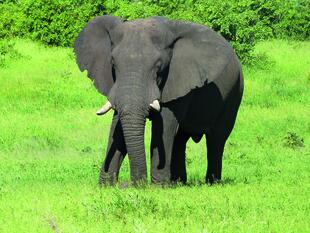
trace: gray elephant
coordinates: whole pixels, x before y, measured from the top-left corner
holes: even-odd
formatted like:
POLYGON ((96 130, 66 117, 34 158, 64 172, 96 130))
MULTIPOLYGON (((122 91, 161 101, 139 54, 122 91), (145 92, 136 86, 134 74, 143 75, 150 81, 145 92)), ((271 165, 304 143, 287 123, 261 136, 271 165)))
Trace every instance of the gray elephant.
POLYGON ((145 180, 147 176, 144 136, 146 117, 152 121, 151 158, 151 178, 153 183, 166 183, 172 181, 178 181, 186 182, 185 151, 187 141, 191 137, 197 144, 204 134, 207 140, 207 152, 208 166, 206 174, 206 182, 211 183, 217 182, 221 179, 222 163, 222 157, 225 143, 233 128, 243 93, 243 78, 240 63, 233 49, 225 39, 208 27, 188 22, 174 21, 159 17, 126 21, 114 16, 100 16, 89 22, 79 34, 74 46, 78 64, 81 71, 87 70, 89 78, 93 80, 98 91, 107 97, 108 101, 96 114, 101 115, 114 108, 114 113, 106 155, 100 174, 100 184, 114 184, 117 180, 120 167, 124 157, 128 153, 130 165, 131 179, 135 183, 145 180))

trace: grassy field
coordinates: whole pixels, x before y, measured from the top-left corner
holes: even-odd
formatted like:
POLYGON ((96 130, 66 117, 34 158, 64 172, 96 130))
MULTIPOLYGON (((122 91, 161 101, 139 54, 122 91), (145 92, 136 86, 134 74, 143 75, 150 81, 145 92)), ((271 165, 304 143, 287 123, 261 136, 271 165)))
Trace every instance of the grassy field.
MULTIPOLYGON (((187 148, 187 163, 189 182, 187 186, 164 188, 150 186, 124 189, 120 187, 99 188, 97 184, 99 171, 106 146, 112 113, 99 119, 94 113, 104 101, 104 97, 100 96, 85 75, 80 73, 75 63, 71 49, 51 48, 25 40, 16 40, 14 49, 9 52, 0 69, 0 232, 205 232, 310 232, 310 55, 310 42, 273 41, 260 43, 256 49, 261 58, 256 67, 244 67, 245 81, 245 93, 235 128, 227 144, 224 155, 223 180, 222 185, 208 186, 203 183, 206 167, 206 150, 204 141, 199 144, 190 142, 187 148)), ((127 159, 121 170, 121 182, 130 179, 127 159)), ((146 147, 149 157, 150 128, 148 123, 146 138, 146 147)))

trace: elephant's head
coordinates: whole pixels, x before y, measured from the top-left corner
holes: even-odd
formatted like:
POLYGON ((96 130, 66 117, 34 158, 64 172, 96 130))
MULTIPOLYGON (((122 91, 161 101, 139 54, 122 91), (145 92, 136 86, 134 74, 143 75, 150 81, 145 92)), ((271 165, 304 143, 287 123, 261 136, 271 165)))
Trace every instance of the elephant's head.
POLYGON ((183 96, 195 88, 203 86, 206 82, 211 81, 216 76, 214 66, 225 66, 228 57, 231 53, 231 48, 227 49, 228 45, 224 39, 205 26, 185 22, 173 21, 160 17, 123 22, 120 18, 111 16, 100 16, 88 23, 79 35, 75 43, 75 51, 80 69, 88 71, 88 76, 93 79, 97 90, 107 97, 108 101, 97 114, 103 114, 112 108, 118 112, 122 125, 131 167, 131 177, 135 181, 146 177, 146 168, 144 142, 144 134, 145 120, 151 110, 161 111, 159 103, 165 103, 183 96))

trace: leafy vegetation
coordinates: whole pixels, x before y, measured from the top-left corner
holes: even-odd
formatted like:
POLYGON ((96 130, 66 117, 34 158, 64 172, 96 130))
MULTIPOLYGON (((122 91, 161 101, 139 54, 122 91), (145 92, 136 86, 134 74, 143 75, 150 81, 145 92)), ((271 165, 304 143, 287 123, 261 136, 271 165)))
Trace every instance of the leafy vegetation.
POLYGON ((303 138, 300 137, 300 136, 293 132, 288 132, 286 137, 284 139, 284 146, 285 146, 295 149, 299 147, 304 147, 304 142, 303 138))
POLYGON ((0 67, 4 67, 6 64, 6 60, 11 59, 9 58, 18 59, 22 57, 22 56, 15 48, 14 50, 15 43, 11 41, 3 40, 1 41, 0 42, 0 67))
MULTIPOLYGON (((310 210, 310 169, 310 124, 309 120, 310 110, 310 42, 275 41, 258 43, 255 51, 261 59, 259 66, 244 66, 245 82, 245 92, 235 128, 227 144, 224 155, 223 180, 222 185, 208 186, 203 183, 206 166, 206 154, 205 143, 196 144, 191 141, 187 147, 187 165, 189 180, 189 185, 165 188, 148 185, 137 189, 133 188, 111 187, 99 188, 97 184, 99 171, 107 141, 112 113, 100 118, 95 115, 95 111, 105 100, 95 89, 85 74, 80 73, 75 63, 72 49, 51 47, 25 40, 12 40, 9 47, 21 54, 21 58, 8 57, 5 61, 5 66, 0 68, 0 232, 202 232, 310 232, 309 216, 310 210)), ((127 158, 120 174, 120 183, 129 180, 129 168, 127 158)), ((150 147, 150 124, 146 130, 146 148, 150 147)))
POLYGON ((22 36, 41 41, 49 45, 66 46, 71 46, 78 33, 87 22, 92 18, 98 15, 109 14, 116 15, 128 19, 142 18, 157 15, 165 16, 171 19, 178 19, 191 21, 207 25, 219 32, 228 40, 232 43, 239 56, 244 62, 251 63, 254 57, 252 53, 256 42, 264 38, 279 37, 283 38, 288 36, 297 39, 309 39, 310 35, 310 18, 309 14, 310 4, 310 0, 276 0, 272 1, 266 0, 226 0, 222 1, 210 0, 137 0, 133 1, 129 0, 109 0, 105 1, 99 0, 73 1, 75 0, 57 0, 53 1, 43 0, 23 0, 21 1, 5 1, 0 7, 0 38, 7 37, 22 36))

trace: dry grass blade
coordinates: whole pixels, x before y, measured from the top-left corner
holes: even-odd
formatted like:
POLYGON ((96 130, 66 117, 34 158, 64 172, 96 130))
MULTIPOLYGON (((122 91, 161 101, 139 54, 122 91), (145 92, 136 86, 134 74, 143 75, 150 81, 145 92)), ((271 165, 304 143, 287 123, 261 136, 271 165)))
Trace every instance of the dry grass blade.
POLYGON ((61 232, 58 226, 55 218, 53 217, 46 217, 46 220, 50 226, 53 232, 57 233, 61 233, 61 232))

